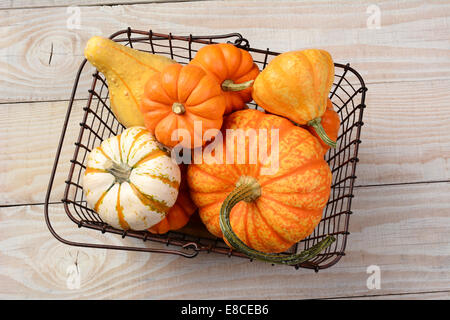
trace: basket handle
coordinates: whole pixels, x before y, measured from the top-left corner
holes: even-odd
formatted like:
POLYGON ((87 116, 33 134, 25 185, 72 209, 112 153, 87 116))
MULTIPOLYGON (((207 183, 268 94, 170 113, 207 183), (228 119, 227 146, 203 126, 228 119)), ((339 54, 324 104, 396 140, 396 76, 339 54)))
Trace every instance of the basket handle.
MULTIPOLYGON (((109 249, 131 251, 136 251, 154 253, 158 253, 173 254, 181 256, 188 258, 193 258, 197 256, 200 250, 199 246, 194 242, 190 242, 182 245, 183 250, 174 250, 154 248, 144 247, 122 246, 100 244, 90 243, 76 242, 64 239, 55 231, 52 225, 49 217, 48 204, 44 205, 45 220, 49 230, 54 237, 61 242, 65 244, 73 246, 93 248, 104 249, 109 249), (187 249, 191 249, 191 252, 185 250, 187 249)), ((85 227, 97 229, 102 229, 98 226, 91 226, 85 225, 85 227)), ((120 230, 114 230, 113 233, 120 233, 120 230)), ((79 227, 83 226, 82 221, 79 225, 79 227)), ((65 207, 67 206, 67 203, 64 203, 65 207)))

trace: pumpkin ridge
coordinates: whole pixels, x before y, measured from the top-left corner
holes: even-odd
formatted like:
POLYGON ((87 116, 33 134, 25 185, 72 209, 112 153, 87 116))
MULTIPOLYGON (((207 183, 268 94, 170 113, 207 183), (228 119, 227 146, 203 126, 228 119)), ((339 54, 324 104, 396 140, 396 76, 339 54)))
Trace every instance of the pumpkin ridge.
MULTIPOLYGON (((217 79, 219 83, 220 84, 223 80, 221 75, 216 74, 216 72, 211 71, 207 66, 205 70, 207 70, 214 75, 217 79)), ((220 47, 218 46, 214 46, 213 48, 215 49, 216 53, 219 52, 222 57, 223 58, 224 58, 223 53, 220 47)), ((224 61, 222 59, 222 65, 225 65, 225 67, 228 73, 228 68, 226 66, 224 61)))
MULTIPOLYGON (((217 116, 217 114, 212 114, 208 117, 199 113, 197 109, 202 106, 199 105, 201 105, 210 102, 209 100, 213 99, 217 97, 219 97, 222 95, 217 95, 215 96, 210 98, 206 101, 202 102, 201 104, 195 105, 185 105, 186 111, 188 111, 197 117, 208 120, 212 120, 214 121, 219 119, 217 116)), ((212 111, 216 110, 214 109, 215 110, 210 110, 212 111)), ((212 106, 211 109, 213 109, 212 106)))
POLYGON ((219 45, 217 48, 218 48, 218 52, 220 52, 220 56, 221 56, 222 63, 224 66, 226 70, 226 78, 224 79, 228 79, 230 74, 230 70, 229 70, 227 62, 226 64, 227 60, 228 59, 226 59, 222 49, 219 45))
POLYGON ((279 242, 283 242, 287 245, 291 246, 292 244, 292 242, 280 235, 267 221, 263 214, 262 214, 260 209, 257 204, 257 201, 255 201, 254 204, 256 211, 260 218, 266 225, 268 229, 272 231, 275 236, 281 241, 279 242))
POLYGON ((245 243, 249 243, 248 223, 248 205, 246 205, 245 208, 245 212, 243 214, 244 217, 243 222, 243 226, 245 238, 245 243))
POLYGON ((239 50, 239 66, 235 72, 235 76, 234 79, 235 83, 242 83, 238 80, 246 76, 252 71, 254 63, 252 57, 252 63, 249 63, 248 66, 250 67, 245 67, 246 61, 245 57, 243 52, 239 50), (241 70, 242 70, 241 74, 240 74, 237 72, 241 70))
POLYGON ((190 188, 190 190, 194 191, 197 194, 206 194, 204 195, 214 194, 229 193, 234 190, 234 186, 227 188, 220 191, 209 192, 199 191, 195 190, 194 188, 190 188))
MULTIPOLYGON (((308 63, 308 64, 310 68, 313 80, 313 92, 314 100, 318 100, 319 93, 317 89, 318 81, 316 73, 312 64, 312 63, 307 55, 302 51, 303 52, 300 52, 304 57, 308 63)), ((308 112, 309 118, 316 118, 311 116, 311 110, 308 109, 308 112)), ((320 106, 316 111, 316 113, 319 113, 320 111, 320 106)))
MULTIPOLYGON (((193 118, 188 115, 190 114, 184 113, 186 114, 176 116, 176 122, 177 120, 176 128, 180 129, 180 124, 182 123, 187 130, 191 133, 192 133, 191 139, 194 140, 197 135, 197 140, 199 140, 203 142, 203 137, 197 133, 194 129, 193 122, 185 120, 187 119, 185 118, 191 119, 193 118)), ((191 145, 193 145, 195 141, 191 141, 191 145)))
POLYGON ((110 190, 115 184, 115 182, 113 182, 102 194, 94 206, 94 211, 98 212, 98 210, 104 198, 110 190))
MULTIPOLYGON (((283 103, 286 109, 290 111, 283 115, 284 117, 289 118, 289 113, 294 112, 292 113, 296 113, 296 109, 288 103, 283 103)), ((266 91, 268 87, 269 88, 273 97, 276 97, 277 95, 276 91, 275 93, 271 85, 266 85, 265 88, 266 91)), ((287 79, 290 76, 287 71, 280 67, 280 71, 284 74, 287 79)), ((301 120, 305 123, 300 123, 298 124, 302 124, 306 123, 306 120, 301 115, 301 120)), ((310 114, 310 112, 308 109, 308 113, 310 114)), ((300 117, 300 115, 298 114, 296 115, 300 117)))
MULTIPOLYGON (((254 211, 252 202, 246 205, 247 208, 246 230, 247 241, 248 245, 253 248, 254 247, 254 243, 251 239, 253 238, 248 235, 250 235, 249 226, 248 220, 251 219, 252 221, 251 223, 254 227, 253 217, 254 219, 254 211), (251 211, 250 213, 250 209, 251 207, 251 211)), ((255 233, 254 232, 253 237, 257 237, 259 240, 259 236, 255 233)))
POLYGON ((222 201, 226 198, 226 194, 223 198, 207 204, 201 207, 203 209, 208 208, 218 203, 219 202, 224 202, 222 201))
POLYGON ((103 149, 101 145, 98 147, 99 150, 103 155, 105 157, 109 160, 112 160, 106 153, 103 149))
MULTIPOLYGON (((259 69, 256 65, 256 68, 254 63, 252 64, 251 64, 249 69, 244 73, 238 76, 239 77, 235 79, 235 83, 237 83, 239 84, 253 79, 247 75, 250 73, 255 71, 252 70, 257 70, 257 74, 259 73, 259 69)), ((246 90, 250 88, 250 87, 246 89, 244 90, 246 90)), ((243 89, 241 92, 244 91, 243 89)))
MULTIPOLYGON (((147 140, 145 141, 138 146, 139 148, 137 149, 143 148, 144 146, 154 142, 153 140, 147 140)), ((149 154, 147 152, 147 154, 143 156, 140 160, 141 160, 146 156, 149 154)), ((136 151, 133 155, 134 156, 136 155, 136 151)), ((132 153, 128 154, 131 155, 131 154, 132 153)), ((129 160, 128 158, 127 160, 129 160)))
POLYGON ((86 175, 92 173, 108 173, 108 171, 104 169, 90 167, 86 167, 85 172, 84 174, 86 175))
POLYGON ((153 197, 145 194, 141 191, 140 191, 138 187, 131 182, 129 184, 131 188, 135 194, 142 203, 144 205, 150 208, 150 209, 159 213, 165 213, 171 208, 169 207, 168 207, 164 201, 157 200, 153 197))
POLYGON ((156 175, 150 174, 146 174, 146 176, 159 180, 165 184, 169 185, 170 186, 175 189, 177 189, 179 188, 179 184, 177 181, 171 180, 166 176, 156 175))
MULTIPOLYGON (((328 85, 330 82, 330 77, 331 73, 329 72, 328 71, 326 84, 328 85)), ((327 109, 328 103, 328 99, 327 97, 327 102, 326 102, 324 107, 323 110, 322 115, 327 109)), ((333 86, 333 82, 332 80, 330 88, 333 86)), ((334 77, 334 71, 333 73, 333 79, 334 77)), ((322 54, 324 54, 323 52, 322 54)), ((333 66, 334 68, 334 65, 333 66)), ((333 110, 334 112, 334 109, 333 110)))
POLYGON ((142 157, 133 167, 134 168, 148 161, 158 157, 161 156, 166 155, 166 153, 160 149, 158 148, 156 148, 154 149, 142 157))
POLYGON ((141 131, 135 136, 131 145, 128 151, 126 159, 126 160, 127 165, 129 161, 129 157, 131 153, 131 152, 135 145, 137 140, 143 135, 147 132, 145 131, 147 130, 141 129, 141 131))
POLYGON ((181 67, 180 65, 175 63, 166 67, 163 71, 159 73, 158 82, 159 87, 160 85, 160 89, 165 96, 169 98, 168 101, 172 102, 167 106, 171 108, 171 105, 178 100, 178 83, 179 75, 181 67), (176 68, 176 77, 175 81, 172 76, 170 80, 169 84, 165 76, 167 75, 171 76, 173 72, 168 72, 171 71, 176 68), (171 87, 169 86, 174 86, 175 88, 174 93, 175 91, 175 96, 171 94, 173 93, 168 91, 166 87, 171 87))
MULTIPOLYGON (((201 217, 201 219, 205 225, 206 227, 210 221, 216 218, 217 217, 213 215, 209 215, 208 218, 204 218, 204 215, 201 215, 201 214, 200 210, 199 210, 199 213, 201 217)), ((210 208, 208 207, 212 207, 217 204, 217 203, 221 201, 215 201, 214 203, 211 203, 202 207, 198 207, 200 208, 198 209, 203 209, 201 211, 205 211, 204 210, 210 208)), ((225 198, 221 200, 222 202, 225 198)))
MULTIPOLYGON (((259 156, 258 158, 257 156, 256 167, 254 170, 255 175, 256 177, 260 175, 261 168, 261 164, 259 160, 259 156)), ((260 128, 260 125, 264 118, 263 116, 260 116, 258 120, 257 118, 256 125, 252 126, 255 128, 260 128)), ((258 149, 259 147, 259 134, 257 140, 256 138, 258 145, 258 149)), ((249 152, 247 153, 250 153, 250 150, 248 150, 249 152)), ((250 143, 249 146, 250 148, 250 143)), ((250 155, 249 156, 250 158, 250 155)))
MULTIPOLYGON (((223 202, 227 195, 224 195, 223 197, 218 200, 216 200, 210 203, 206 204, 203 206, 199 207, 199 209, 208 209, 208 208, 213 206, 220 202, 223 202)), ((208 219, 208 221, 205 221, 206 223, 211 219, 208 219)))
MULTIPOLYGON (((226 63, 227 73, 227 77, 225 80, 229 79, 235 82, 235 76, 237 72, 241 68, 242 60, 242 54, 240 50, 238 49, 233 45, 233 48, 230 50, 234 50, 236 51, 234 52, 238 52, 239 60, 237 63, 234 64, 238 67, 236 67, 232 70, 229 69, 227 64, 226 63), (235 50, 236 48, 238 50, 235 50)), ((223 50, 221 50, 223 55, 224 57, 224 61, 227 61, 224 54, 223 54, 223 50)), ((234 53, 231 54, 235 55, 234 53)), ((226 49, 225 47, 224 49, 226 49)))
POLYGON ((192 168, 194 168, 211 177, 216 178, 220 180, 221 180, 226 183, 234 186, 235 184, 235 182, 232 182, 228 180, 223 178, 223 177, 216 176, 200 168, 202 167, 199 166, 192 166, 192 168))
POLYGON ((311 212, 316 212, 319 210, 317 209, 313 209, 301 208, 289 205, 286 204, 277 199, 267 195, 263 195, 260 197, 263 197, 271 201, 275 202, 284 207, 289 208, 294 212, 302 211, 311 212))
POLYGON ((312 160, 308 163, 300 167, 296 167, 294 170, 290 170, 281 175, 274 177, 264 181, 265 182, 261 183, 261 187, 265 186, 287 176, 311 169, 318 165, 323 165, 324 161, 325 160, 319 159, 314 159, 316 160, 312 160))
POLYGON ((122 154, 121 139, 121 134, 120 134, 116 136, 118 144, 118 147, 120 162, 123 162, 122 158, 122 154))
MULTIPOLYGON (((195 84, 190 88, 186 86, 186 85, 181 88, 184 90, 180 90, 180 86, 178 86, 177 95, 177 100, 184 105, 187 101, 190 96, 199 83, 206 74, 202 68, 198 67, 202 70, 203 74, 203 76, 190 76, 189 78, 190 82, 194 82, 195 80, 195 84), (188 93, 183 93, 183 91, 185 91, 188 93), (191 89, 189 91, 189 93, 187 89, 191 89)), ((180 81, 180 78, 177 80, 180 81)), ((180 71, 181 75, 182 71, 180 71)))
POLYGON ((270 190, 272 191, 270 191, 273 195, 273 193, 277 194, 286 195, 292 194, 299 195, 309 195, 325 193, 329 192, 328 190, 320 191, 305 192, 297 191, 283 192, 270 190))
POLYGON ((307 226, 302 226, 303 230, 300 236, 297 232, 296 236, 291 240, 286 239, 291 245, 303 239, 315 229, 322 218, 323 210, 317 209, 306 209, 287 205, 273 198, 269 197, 265 197, 263 200, 265 206, 270 206, 276 204, 280 206, 288 209, 287 211, 293 215, 291 216, 287 216, 279 212, 279 210, 272 209, 273 220, 284 220, 286 224, 285 227, 279 226, 282 233, 285 229, 288 233, 289 226, 290 224, 295 225, 304 221, 307 226), (308 234, 307 230, 312 227, 313 225, 314 227, 308 234), (317 218, 320 221, 316 221, 317 218))
POLYGON ((116 209, 119 221, 119 223, 123 230, 127 230, 130 229, 130 228, 124 217, 123 208, 120 204, 120 196, 121 184, 119 184, 118 188, 116 205, 116 209))
POLYGON ((212 98, 222 94, 221 88, 217 83, 212 77, 205 73, 201 78, 194 89, 192 90, 190 94, 186 99, 184 105, 190 106, 202 104, 212 98), (199 95, 203 98, 198 100, 201 100, 195 103, 190 100, 195 100, 195 95, 199 95), (208 94, 203 94, 204 92, 208 92, 208 94), (194 98, 190 98, 193 96, 194 94, 194 98))
MULTIPOLYGON (((287 137, 290 130, 286 129, 287 130, 281 130, 281 128, 279 128, 279 133, 278 142, 279 146, 283 140, 283 139, 287 137)), ((261 168, 263 167, 258 159, 257 163, 258 167, 257 176, 260 176, 261 174, 261 168)), ((272 140, 270 138, 270 145, 267 146, 267 150, 266 151, 271 149, 272 144, 272 140)), ((258 128, 263 119, 262 115, 261 117, 261 121, 258 124, 258 128)), ((289 124, 293 125, 291 121, 287 120, 289 121, 289 124)), ((270 159, 272 156, 272 154, 270 154, 270 159)), ((259 140, 259 137, 258 138, 259 140)))

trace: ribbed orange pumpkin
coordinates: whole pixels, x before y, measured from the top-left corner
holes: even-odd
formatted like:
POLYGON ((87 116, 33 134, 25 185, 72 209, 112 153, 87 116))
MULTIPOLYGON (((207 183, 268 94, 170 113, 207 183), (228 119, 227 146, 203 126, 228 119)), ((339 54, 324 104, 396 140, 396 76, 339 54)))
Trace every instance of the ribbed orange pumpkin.
POLYGON ((226 99, 226 106, 225 115, 234 111, 242 109, 246 106, 246 103, 252 101, 251 90, 251 85, 259 73, 259 68, 254 62, 250 53, 231 44, 226 43, 206 45, 199 50, 190 64, 199 66, 215 79, 221 86, 224 95, 226 99))
POLYGON ((158 141, 169 147, 173 147, 180 143, 185 148, 200 147, 206 142, 203 138, 203 134, 210 129, 220 129, 223 121, 223 115, 225 108, 225 100, 220 87, 215 80, 199 67, 190 65, 184 66, 177 64, 171 64, 160 73, 153 75, 148 81, 145 86, 140 109, 143 115, 146 128, 155 135, 158 141), (180 133, 177 128, 189 134, 189 141, 180 133), (199 125, 196 131, 196 121, 199 125))
MULTIPOLYGON (((269 161, 265 163, 259 156, 256 163, 250 164, 249 152, 250 141, 247 136, 243 142, 236 145, 233 164, 191 164, 188 168, 188 180, 192 199, 199 208, 200 217, 210 232, 219 237, 223 237, 233 247, 252 257, 277 263, 297 264, 304 258, 316 254, 332 242, 333 238, 327 238, 311 250, 301 256, 297 255, 287 257, 283 254, 268 254, 282 252, 310 234, 321 220, 323 209, 329 197, 332 172, 323 158, 321 144, 306 130, 296 126, 288 120, 278 116, 265 114, 256 110, 249 109, 234 112, 224 120, 223 132, 229 129, 256 130, 256 144, 260 144, 261 134, 260 129, 267 129, 267 153, 269 161), (268 170, 275 163, 270 152, 273 143, 271 133, 272 129, 278 130, 278 170, 272 174, 262 174, 263 169, 268 170), (237 158, 245 152, 245 163, 237 165, 237 158)), ((233 158, 231 146, 224 137, 223 159, 229 152, 233 158)))
POLYGON ((181 177, 181 181, 178 196, 175 203, 169 210, 165 218, 156 225, 147 230, 153 233, 160 234, 168 233, 166 232, 173 230, 177 230, 185 226, 189 222, 190 218, 197 208, 190 198, 189 190, 187 182, 187 169, 186 165, 182 164, 180 165, 181 177))
MULTIPOLYGON (((336 111, 334 110, 333 105, 329 98, 327 102, 327 107, 325 113, 321 117, 321 124, 328 137, 336 142, 340 126, 340 118, 336 111)), ((313 127, 308 126, 307 129, 309 131, 315 136, 317 137, 322 146, 324 155, 330 148, 330 146, 324 142, 322 140, 316 132, 313 127)))
POLYGON ((333 83, 334 77, 334 63, 329 53, 325 50, 313 49, 306 49, 308 50, 286 52, 274 58, 259 75, 256 79, 253 86, 253 98, 255 102, 266 110, 272 113, 284 116, 301 125, 308 125, 313 127, 323 141, 334 148, 336 143, 327 136, 320 122, 322 116, 326 110, 327 98, 333 83))

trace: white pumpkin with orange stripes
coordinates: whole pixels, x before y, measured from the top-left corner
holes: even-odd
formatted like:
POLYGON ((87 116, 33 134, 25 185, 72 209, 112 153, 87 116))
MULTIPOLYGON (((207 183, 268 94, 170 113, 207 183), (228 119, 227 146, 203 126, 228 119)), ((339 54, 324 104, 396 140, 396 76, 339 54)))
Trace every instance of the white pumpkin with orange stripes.
POLYGON ((126 230, 130 229, 137 230, 145 230, 160 222, 165 216, 167 212, 174 204, 177 198, 180 181, 180 168, 161 147, 154 137, 144 127, 132 127, 127 129, 120 134, 103 141, 100 146, 94 149, 89 155, 83 181, 83 186, 88 204, 99 214, 103 221, 116 228, 126 230))

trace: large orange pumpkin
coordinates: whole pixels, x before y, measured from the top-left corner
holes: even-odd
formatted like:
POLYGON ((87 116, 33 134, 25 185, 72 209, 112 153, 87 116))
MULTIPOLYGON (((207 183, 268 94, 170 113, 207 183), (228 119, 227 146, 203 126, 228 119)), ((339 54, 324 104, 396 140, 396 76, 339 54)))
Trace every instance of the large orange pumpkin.
MULTIPOLYGON (((337 112, 334 110, 333 105, 329 98, 327 102, 327 107, 325 113, 321 117, 321 124, 323 128, 327 135, 331 140, 336 141, 338 134, 340 126, 340 118, 337 112)), ((322 140, 314 129, 315 128, 307 126, 307 130, 309 131, 315 136, 317 137, 322 146, 324 155, 330 148, 330 146, 324 142, 322 140)))
POLYGON ((265 68, 256 79, 253 86, 253 98, 256 103, 271 113, 284 116, 301 125, 307 125, 313 127, 317 133, 324 142, 332 147, 336 147, 336 142, 328 137, 321 124, 321 117, 326 110, 327 101, 328 95, 333 83, 334 77, 334 63, 329 53, 325 50, 313 49, 306 50, 287 52, 275 57, 265 68))
POLYGON ((210 129, 220 129, 223 121, 223 115, 225 108, 225 100, 219 84, 199 67, 189 65, 171 64, 160 73, 153 75, 148 81, 145 86, 140 109, 144 117, 145 125, 150 132, 154 133, 158 141, 169 147, 173 147, 180 143, 184 148, 200 147, 206 142, 203 138, 203 133, 210 129), (183 132, 189 133, 189 140, 184 136, 183 132), (198 124, 198 130, 196 130, 196 124, 198 124))
POLYGON ((252 257, 278 263, 297 264, 317 253, 332 242, 333 238, 327 238, 310 250, 299 255, 289 256, 282 254, 272 254, 283 252, 302 239, 310 235, 321 219, 323 209, 329 197, 332 172, 323 158, 321 144, 306 130, 296 126, 286 119, 273 115, 265 114, 256 110, 249 109, 235 112, 226 118, 223 128, 224 134, 228 129, 256 130, 256 140, 252 141, 258 145, 263 137, 260 129, 267 129, 267 145, 266 150, 269 161, 265 161, 260 157, 252 164, 249 154, 251 140, 248 136, 233 149, 225 137, 222 149, 222 164, 191 164, 188 168, 188 180, 192 199, 199 208, 199 215, 209 231, 215 236, 222 237, 233 247, 252 257), (276 163, 276 155, 278 155, 278 170, 272 170, 272 174, 267 174, 276 163), (278 130, 278 139, 272 141, 272 129, 278 130), (225 163, 227 152, 235 162, 225 163), (278 152, 275 147, 273 155, 268 151, 278 142, 278 152), (246 162, 238 164, 238 156, 244 156, 246 162))
POLYGON ((199 66, 215 79, 221 86, 224 95, 226 99, 226 107, 225 114, 245 108, 247 102, 252 101, 251 90, 251 86, 259 73, 259 68, 254 62, 250 53, 231 44, 226 43, 206 45, 199 50, 190 64, 199 66))
POLYGON ((169 210, 165 218, 156 225, 147 230, 153 233, 160 234, 168 233, 166 232, 173 230, 177 230, 185 226, 189 222, 190 218, 197 208, 190 198, 190 196, 186 178, 187 170, 186 165, 182 164, 180 165, 181 177, 181 182, 179 188, 178 196, 175 203, 169 210))

